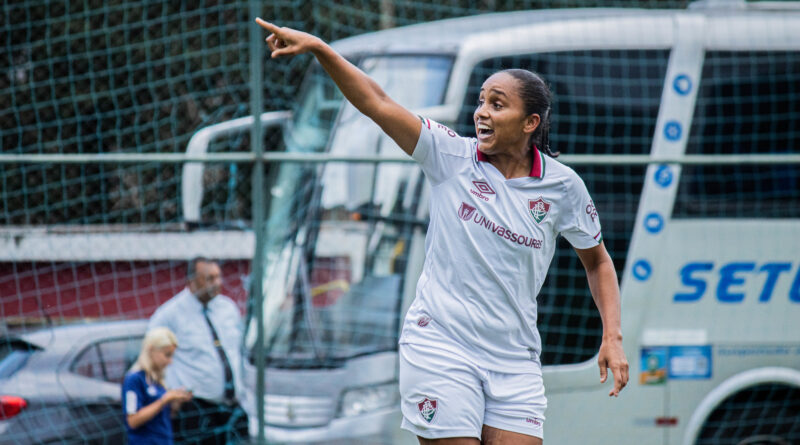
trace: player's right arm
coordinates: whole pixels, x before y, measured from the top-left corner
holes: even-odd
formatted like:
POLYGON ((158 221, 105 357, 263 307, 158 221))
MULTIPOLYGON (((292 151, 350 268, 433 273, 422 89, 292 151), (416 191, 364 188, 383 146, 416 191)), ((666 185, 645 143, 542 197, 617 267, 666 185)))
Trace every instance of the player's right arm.
POLYGON ((419 118, 397 103, 384 92, 380 86, 362 71, 348 61, 320 39, 312 35, 285 27, 279 27, 256 17, 257 23, 271 33, 266 40, 271 53, 271 57, 292 56, 308 52, 313 54, 350 103, 380 126, 385 133, 390 137, 410 156, 413 152, 421 132, 421 122, 419 118))

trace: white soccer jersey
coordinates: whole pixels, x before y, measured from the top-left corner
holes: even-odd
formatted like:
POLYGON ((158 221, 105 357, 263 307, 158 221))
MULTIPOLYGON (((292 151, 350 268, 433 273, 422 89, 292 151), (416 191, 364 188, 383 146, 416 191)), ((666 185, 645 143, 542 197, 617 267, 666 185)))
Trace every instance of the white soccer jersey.
POLYGON ((430 223, 426 240, 426 257, 423 271, 417 284, 416 297, 406 316, 400 342, 463 350, 486 369, 504 372, 527 372, 540 369, 541 338, 537 329, 537 295, 544 281, 555 250, 557 237, 560 233, 575 247, 581 249, 598 246, 602 238, 599 218, 584 183, 572 169, 536 151, 530 176, 507 180, 477 149, 477 139, 463 138, 443 125, 423 118, 422 132, 413 154, 431 184, 430 223))

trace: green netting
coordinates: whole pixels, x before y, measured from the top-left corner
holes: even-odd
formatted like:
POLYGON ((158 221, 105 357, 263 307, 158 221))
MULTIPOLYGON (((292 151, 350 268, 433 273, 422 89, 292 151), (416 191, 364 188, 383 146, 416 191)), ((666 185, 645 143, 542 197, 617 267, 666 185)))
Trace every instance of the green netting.
MULTIPOLYGON (((241 24, 248 20, 246 2, 180 4, 165 2, 16 2, 5 2, 0 17, 4 50, 0 68, 6 75, 0 79, 0 102, 8 105, 0 113, 3 130, 1 146, 4 153, 114 153, 183 152, 190 136, 198 129, 209 124, 248 114, 247 73, 247 31, 241 24)), ((111 224, 172 223, 180 219, 179 166, 15 166, 2 166, 2 224, 111 224)))
MULTIPOLYGON (((4 153, 116 153, 183 152, 192 133, 205 126, 249 114, 248 31, 247 2, 183 2, 95 1, 79 3, 6 1, 0 14, 4 54, 0 59, 0 103, 7 104, 0 112, 0 147, 4 153)), ((1 165, 3 207, 0 220, 4 224, 112 224, 171 223, 180 221, 181 194, 174 192, 162 209, 142 208, 137 198, 179 188, 179 166, 59 166, 1 165)), ((486 12, 557 7, 595 6, 686 7, 687 1, 545 1, 429 2, 372 0, 345 2, 277 1, 262 5, 263 16, 282 24, 314 33, 329 41, 377 29, 486 12)), ((295 96, 310 58, 301 56, 286 63, 270 65, 265 77, 265 110, 294 109, 295 96)), ((219 223, 219 218, 248 219, 246 199, 212 198, 203 216, 219 223)), ((224 191, 246 179, 248 170, 231 167, 208 177, 208 188, 224 191)), ((248 150, 247 137, 221 148, 225 150, 248 150)), ((269 139, 266 148, 279 147, 278 139, 269 139)))
MULTIPOLYGON (((800 151, 800 131, 795 123, 800 112, 800 56, 797 52, 779 51, 709 51, 706 56, 687 152, 691 154, 723 154, 796 153, 800 151)), ((796 218, 800 213, 800 172, 794 165, 749 165, 721 166, 685 166, 673 216, 687 218, 749 216, 764 218, 796 218)))

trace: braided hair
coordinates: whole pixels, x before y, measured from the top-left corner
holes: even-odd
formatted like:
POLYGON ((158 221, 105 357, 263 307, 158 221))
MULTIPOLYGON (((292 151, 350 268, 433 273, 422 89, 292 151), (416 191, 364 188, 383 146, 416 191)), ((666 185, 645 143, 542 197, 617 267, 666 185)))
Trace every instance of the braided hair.
POLYGON ((519 94, 524 104, 526 115, 537 114, 540 116, 540 124, 531 136, 531 148, 536 148, 544 152, 549 156, 554 158, 558 156, 561 152, 551 150, 549 140, 550 120, 552 96, 550 89, 540 75, 524 69, 507 69, 499 72, 508 74, 518 80, 520 85, 519 90, 519 94))

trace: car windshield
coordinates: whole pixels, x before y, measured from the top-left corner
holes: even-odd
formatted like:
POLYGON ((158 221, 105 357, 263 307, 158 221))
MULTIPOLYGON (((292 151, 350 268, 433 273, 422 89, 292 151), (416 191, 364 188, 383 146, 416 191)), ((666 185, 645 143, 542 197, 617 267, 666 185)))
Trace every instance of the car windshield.
MULTIPOLYGON (((273 178, 268 215, 264 284, 265 341, 268 364, 274 367, 335 367, 355 356, 396 349, 403 290, 403 279, 410 236, 415 229, 425 230, 426 221, 416 220, 423 177, 416 165, 393 163, 370 164, 334 163, 320 165, 283 163, 273 178)), ((351 155, 400 154, 401 150, 378 126, 341 99, 329 79, 315 66, 311 71, 292 126, 286 139, 287 150, 351 155)), ((441 105, 452 62, 450 57, 409 55, 361 58, 359 66, 395 100, 408 109, 415 110, 441 105)), ((247 344, 253 346, 255 334, 254 329, 248 329, 247 344)))

